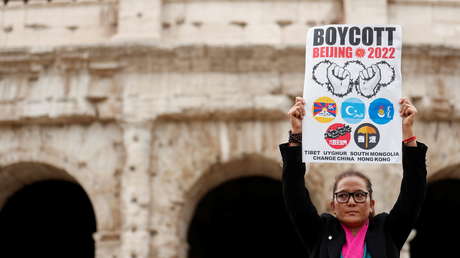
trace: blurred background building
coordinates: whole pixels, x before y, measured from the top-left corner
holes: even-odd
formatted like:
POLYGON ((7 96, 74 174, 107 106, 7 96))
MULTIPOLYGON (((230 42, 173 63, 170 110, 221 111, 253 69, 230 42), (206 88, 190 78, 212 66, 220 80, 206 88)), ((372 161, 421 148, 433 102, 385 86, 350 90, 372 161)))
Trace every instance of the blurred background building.
MULTIPOLYGON (((295 97, 302 95, 306 30, 313 26, 340 23, 401 24, 403 29, 403 93, 414 101, 419 110, 416 133, 419 139, 428 144, 429 185, 426 204, 416 227, 417 233, 411 244, 412 257, 448 257, 443 255, 429 256, 430 249, 455 256, 460 203, 460 0, 136 0, 2 0, 0 12, 0 257, 194 258, 223 257, 303 257, 301 247, 285 213, 281 195, 279 143, 286 141, 289 127, 286 114, 295 97)), ((334 174, 352 167, 365 171, 373 179, 378 211, 389 211, 399 192, 401 166, 378 165, 368 166, 323 164, 313 165, 307 179, 314 201, 321 212, 327 211, 334 174)), ((409 250, 406 246, 402 255, 409 256, 409 250)))

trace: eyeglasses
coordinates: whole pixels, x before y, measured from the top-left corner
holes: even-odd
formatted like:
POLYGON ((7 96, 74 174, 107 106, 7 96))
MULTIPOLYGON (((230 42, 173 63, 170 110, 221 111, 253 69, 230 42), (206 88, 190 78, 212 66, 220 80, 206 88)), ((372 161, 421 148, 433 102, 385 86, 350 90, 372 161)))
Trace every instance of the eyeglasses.
POLYGON ((355 202, 358 203, 364 203, 366 200, 369 193, 367 192, 361 191, 351 192, 347 192, 344 191, 340 192, 334 193, 335 199, 336 199, 338 203, 348 203, 350 198, 350 196, 352 196, 355 202))

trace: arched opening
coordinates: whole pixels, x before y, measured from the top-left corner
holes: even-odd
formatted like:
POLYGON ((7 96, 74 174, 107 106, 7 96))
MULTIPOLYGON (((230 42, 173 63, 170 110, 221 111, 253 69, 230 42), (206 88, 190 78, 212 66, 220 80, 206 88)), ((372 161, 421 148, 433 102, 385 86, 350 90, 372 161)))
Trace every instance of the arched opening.
POLYGON ((434 182, 428 185, 426 197, 422 210, 420 214, 415 228, 417 232, 416 236, 410 243, 410 250, 411 258, 430 257, 458 257, 458 232, 460 232, 460 220, 457 218, 460 211, 460 179, 447 179, 434 182))
POLYGON ((264 177, 246 177, 227 182, 217 187, 206 194, 197 205, 188 233, 189 253, 188 258, 209 258, 213 257, 228 258, 262 257, 267 258, 291 257, 289 258, 305 257, 305 252, 298 238, 290 221, 284 205, 280 181, 264 177))
POLYGON ((59 180, 49 180, 33 183, 23 187, 8 198, 0 211, 0 242, 2 247, 0 251, 0 257, 68 257, 91 258, 95 256, 95 245, 92 236, 96 229, 96 220, 92 205, 84 189, 76 183, 59 180))

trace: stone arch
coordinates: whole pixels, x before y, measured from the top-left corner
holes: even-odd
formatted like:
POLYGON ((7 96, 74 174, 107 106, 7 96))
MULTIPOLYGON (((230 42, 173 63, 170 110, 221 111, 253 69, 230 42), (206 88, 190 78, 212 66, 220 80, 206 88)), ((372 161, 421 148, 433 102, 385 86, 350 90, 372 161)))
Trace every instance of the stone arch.
POLYGON ((178 215, 181 219, 177 226, 177 231, 181 247, 179 253, 177 253, 178 257, 187 257, 188 247, 187 237, 190 224, 195 213, 198 204, 202 199, 209 192, 226 183, 232 181, 246 178, 261 177, 274 180, 281 180, 282 168, 280 161, 275 159, 258 154, 252 153, 242 155, 238 158, 232 159, 227 162, 221 163, 216 163, 211 165, 205 170, 199 176, 183 193, 183 203, 178 215))
POLYGON ((0 207, 3 207, 8 198, 17 192, 17 191, 25 186, 44 180, 60 180, 79 184, 73 177, 63 170, 44 163, 25 161, 11 164, 0 168, 0 207))
POLYGON ((428 178, 428 182, 431 183, 441 180, 452 179, 460 179, 460 163, 456 163, 458 164, 453 164, 445 167, 434 173, 430 176, 428 178))
MULTIPOLYGON (((87 194, 93 206, 97 222, 110 218, 110 213, 102 209, 98 204, 102 202, 92 190, 87 178, 84 175, 96 174, 85 165, 79 164, 76 159, 62 155, 57 150, 51 151, 47 151, 27 152, 20 149, 11 149, 0 154, 0 187, 5 190, 0 192, 0 206, 1 208, 7 198, 23 186, 29 184, 43 180, 59 180, 71 182, 79 184, 87 194), (17 171, 22 168, 23 172, 27 166, 33 166, 38 173, 20 173, 14 176, 11 176, 12 171, 17 171), (15 180, 12 178, 17 178, 16 182, 8 182, 8 180, 15 180)), ((97 223, 97 231, 100 232, 100 223, 97 223)))
POLYGON ((197 204, 193 218, 188 228, 187 237, 188 248, 187 253, 187 258, 199 258, 220 257, 224 258, 241 257, 284 257, 296 258, 305 257, 305 250, 293 226, 285 207, 284 199, 282 193, 282 185, 280 181, 266 176, 252 176, 248 177, 242 177, 225 182, 210 190, 197 204))
MULTIPOLYGON (((250 183, 254 185, 255 180, 260 183, 274 185, 272 184, 279 180, 279 193, 281 199, 281 182, 282 168, 279 161, 259 154, 245 154, 240 157, 224 163, 217 163, 212 165, 205 171, 199 177, 184 194, 185 199, 181 217, 182 219, 179 231, 184 253, 178 257, 188 257, 189 244, 187 240, 191 224, 196 212, 198 212, 198 205, 203 200, 216 191, 220 190, 221 187, 226 187, 230 184, 250 183)), ((286 225, 282 227, 287 229, 290 223, 286 213, 286 225)), ((293 230, 292 234, 296 240, 297 238, 293 230)), ((297 248, 302 248, 299 241, 297 248)), ((284 207, 282 200, 281 205, 284 207)))
POLYGON ((195 208, 200 199, 210 190, 227 181, 243 177, 262 176, 280 180, 281 178, 281 165, 277 160, 271 159, 258 154, 246 154, 239 158, 234 159, 224 163, 217 163, 212 165, 206 170, 193 182, 189 188, 184 191, 185 201, 181 217, 184 218, 182 228, 186 228, 180 232, 182 240, 186 238, 187 229, 195 210, 195 208))
POLYGON ((415 228, 416 232, 415 236, 410 243, 410 252, 412 257, 427 257, 436 256, 441 257, 450 256, 457 251, 455 250, 457 237, 455 233, 460 229, 460 223, 458 223, 457 217, 460 210, 460 163, 448 166, 436 172, 428 178, 428 183, 426 193, 426 197, 417 221, 415 228), (444 248, 434 250, 428 246, 444 246, 444 248), (442 238, 436 237, 441 235, 442 238))
POLYGON ((94 206, 88 194, 75 178, 64 170, 42 162, 24 161, 20 161, 0 167, 0 217, 3 230, 1 236, 2 242, 7 241, 8 248, 4 250, 8 256, 17 253, 24 256, 36 252, 53 257, 69 251, 69 257, 79 256, 88 257, 95 257, 96 240, 93 235, 97 230, 97 221, 94 206), (24 243, 29 248, 19 249, 24 243), (76 250, 65 250, 71 247, 76 250), (57 243, 54 248, 52 243, 57 243))

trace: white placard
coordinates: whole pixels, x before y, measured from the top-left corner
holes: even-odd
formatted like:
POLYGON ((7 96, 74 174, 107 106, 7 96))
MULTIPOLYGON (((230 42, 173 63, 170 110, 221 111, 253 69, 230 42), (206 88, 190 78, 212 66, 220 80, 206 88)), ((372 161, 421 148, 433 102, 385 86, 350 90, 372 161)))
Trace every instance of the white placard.
POLYGON ((312 28, 308 31, 306 49, 306 70, 303 96, 306 102, 306 114, 302 126, 302 146, 304 162, 355 163, 401 163, 402 134, 401 129, 401 118, 399 114, 399 101, 401 97, 401 54, 402 38, 401 27, 397 25, 328 25, 312 28))

